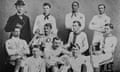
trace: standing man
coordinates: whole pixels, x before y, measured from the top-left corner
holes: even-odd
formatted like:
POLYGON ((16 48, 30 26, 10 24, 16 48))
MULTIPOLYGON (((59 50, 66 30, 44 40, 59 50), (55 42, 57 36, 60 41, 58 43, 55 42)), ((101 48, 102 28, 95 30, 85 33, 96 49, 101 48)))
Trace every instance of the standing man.
POLYGON ((57 31, 56 22, 55 18, 51 15, 50 11, 51 7, 51 4, 49 3, 44 3, 43 6, 43 10, 44 10, 43 14, 37 16, 35 22, 33 29, 33 34, 37 34, 35 33, 39 34, 37 33, 44 34, 44 25, 47 23, 51 23, 52 25, 52 33, 57 35, 57 31))
MULTIPOLYGON (((103 38, 104 40, 103 34, 105 31, 104 27, 105 29, 105 24, 110 23, 110 17, 108 17, 105 13, 105 8, 106 8, 104 4, 99 4, 98 6, 99 14, 94 16, 89 25, 89 29, 93 30, 94 32, 93 38, 92 45, 99 44, 100 44, 100 48, 102 48, 103 42, 103 38)), ((98 50, 99 50, 99 49, 98 48, 98 50)))
POLYGON ((73 1, 72 4, 72 12, 68 13, 65 18, 65 26, 69 31, 70 32, 72 28, 73 22, 73 21, 78 20, 81 24, 80 30, 83 30, 85 27, 85 18, 84 14, 80 13, 79 10, 79 2, 77 1, 73 1))
MULTIPOLYGON (((26 40, 27 42, 28 43, 31 39, 31 31, 29 17, 24 14, 24 8, 25 4, 23 0, 17 0, 17 3, 16 1, 15 5, 17 12, 15 15, 9 17, 9 18, 5 27, 5 31, 8 32, 12 32, 16 26, 17 26, 21 27, 21 31, 20 38, 26 40)), ((11 39, 12 35, 12 33, 10 36, 11 39)))
POLYGON ((7 52, 10 58, 10 63, 13 65, 15 65, 15 71, 13 72, 19 72, 20 67, 21 65, 21 61, 27 56, 25 55, 30 53, 30 52, 26 41, 20 38, 20 28, 16 27, 15 27, 12 33, 12 37, 6 41, 6 44, 5 42, 7 52))

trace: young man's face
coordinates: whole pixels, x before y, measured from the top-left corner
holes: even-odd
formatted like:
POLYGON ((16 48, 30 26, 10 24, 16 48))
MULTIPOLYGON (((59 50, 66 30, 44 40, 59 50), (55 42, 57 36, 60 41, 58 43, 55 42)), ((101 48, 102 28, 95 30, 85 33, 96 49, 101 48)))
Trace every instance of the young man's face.
POLYGON ((47 5, 42 7, 44 8, 43 9, 45 14, 49 14, 50 12, 50 7, 47 5))
POLYGON ((18 37, 20 36, 20 29, 19 28, 15 28, 13 34, 13 36, 18 37))
POLYGON ((73 26, 72 31, 76 33, 77 32, 79 31, 80 27, 78 24, 79 23, 73 23, 73 26))
POLYGON ((51 31, 51 28, 49 26, 45 26, 44 29, 45 35, 49 35, 51 31))
POLYGON ((23 14, 24 12, 24 6, 22 5, 16 5, 17 12, 20 14, 23 14))
POLYGON ((77 12, 79 7, 77 3, 73 3, 72 6, 72 10, 75 12, 77 12))
POLYGON ((106 34, 112 33, 110 32, 112 31, 109 26, 105 26, 105 30, 106 34))
POLYGON ((32 50, 32 53, 34 57, 38 58, 40 55, 40 50, 32 50))
POLYGON ((105 10, 105 7, 102 5, 101 4, 98 8, 99 12, 99 14, 104 14, 105 10))
POLYGON ((57 48, 60 47, 61 43, 61 41, 59 40, 54 40, 53 44, 53 48, 57 48))

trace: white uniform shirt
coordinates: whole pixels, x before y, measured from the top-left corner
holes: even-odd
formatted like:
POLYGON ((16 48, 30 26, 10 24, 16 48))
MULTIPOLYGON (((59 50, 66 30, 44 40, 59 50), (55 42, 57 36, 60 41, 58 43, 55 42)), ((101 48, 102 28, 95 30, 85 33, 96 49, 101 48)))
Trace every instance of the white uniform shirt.
POLYGON ((102 30, 104 29, 105 24, 110 23, 110 17, 109 17, 105 14, 101 15, 95 15, 91 21, 89 25, 89 29, 94 30, 93 42, 91 43, 98 42, 102 43, 103 39, 104 39, 103 36, 102 30))
POLYGON ((105 44, 104 49, 105 53, 113 53, 117 44, 117 38, 114 36, 109 36, 111 37, 107 37, 105 40, 105 44))
POLYGON ((95 67, 99 67, 99 64, 102 63, 106 62, 112 59, 113 59, 113 55, 115 48, 117 44, 117 38, 114 36, 109 36, 105 38, 104 50, 105 54, 96 55, 92 55, 93 66, 95 67))
MULTIPOLYGON (((80 49, 80 53, 81 53, 85 52, 88 48, 88 43, 87 36, 85 32, 81 32, 81 33, 77 35, 75 42, 76 45, 77 43, 80 49)), ((69 36, 69 38, 68 43, 69 43, 73 42, 73 38, 74 34, 72 31, 69 36)))
POLYGON ((45 48, 45 55, 47 59, 48 57, 48 62, 52 65, 53 65, 57 62, 65 63, 62 61, 62 59, 63 58, 58 56, 62 53, 66 54, 70 54, 70 53, 61 47, 57 48, 56 50, 54 50, 51 48, 45 48))
POLYGON ((78 13, 77 11, 76 16, 72 15, 72 13, 68 13, 65 18, 65 25, 67 29, 72 29, 73 21, 76 21, 77 20, 81 22, 81 29, 79 30, 83 30, 85 26, 85 18, 84 14, 83 14, 79 12, 78 13))
POLYGON ((48 60, 48 62, 50 65, 54 65, 58 60, 59 62, 58 56, 61 52, 61 49, 58 49, 54 50, 51 48, 45 48, 45 55, 48 60))
POLYGON ((72 68, 75 72, 81 72, 81 65, 84 64, 84 59, 83 61, 84 58, 78 56, 77 58, 73 57, 72 56, 69 60, 72 68))
POLYGON ((29 54, 29 49, 26 41, 19 38, 12 37, 12 38, 7 40, 6 43, 6 49, 8 53, 8 55, 14 55, 19 54, 17 55, 22 54, 29 54))
POLYGON ((34 58, 33 56, 28 58, 22 63, 22 64, 24 68, 24 72, 45 72, 45 64, 44 59, 43 59, 39 57, 40 58, 34 58))
POLYGON ((38 15, 36 18, 35 23, 33 29, 33 33, 34 35, 37 29, 40 30, 40 33, 44 34, 44 25, 47 23, 51 23, 52 25, 52 31, 54 34, 58 34, 57 33, 56 21, 55 18, 51 15, 50 14, 48 19, 44 19, 45 16, 42 14, 43 15, 38 15))
POLYGON ((41 36, 40 38, 36 39, 32 42, 32 45, 41 45, 39 44, 44 43, 46 48, 49 47, 51 47, 54 36, 55 38, 56 36, 57 35, 51 34, 47 36, 41 36))

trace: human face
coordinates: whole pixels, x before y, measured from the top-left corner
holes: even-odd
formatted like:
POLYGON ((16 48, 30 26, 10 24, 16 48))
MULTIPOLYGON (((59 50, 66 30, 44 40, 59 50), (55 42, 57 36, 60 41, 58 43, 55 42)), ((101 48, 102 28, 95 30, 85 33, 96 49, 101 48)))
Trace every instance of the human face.
POLYGON ((106 34, 112 33, 110 32, 112 31, 109 26, 105 26, 105 30, 106 34))
POLYGON ((40 55, 40 50, 33 50, 32 53, 35 58, 38 58, 40 55))
POLYGON ((54 40, 53 44, 53 48, 57 48, 60 47, 61 43, 61 41, 59 40, 54 40))
POLYGON ((51 30, 49 26, 45 26, 44 29, 45 35, 49 35, 51 31, 51 30))
POLYGON ((77 3, 73 3, 72 6, 72 10, 75 12, 77 12, 79 7, 77 3))
POLYGON ((99 13, 100 14, 104 14, 105 10, 104 6, 102 5, 98 7, 99 13))
POLYGON ((15 28, 13 34, 14 37, 19 37, 20 35, 20 29, 19 28, 15 28))
POLYGON ((80 27, 78 24, 79 23, 73 23, 73 26, 72 31, 76 33, 79 31, 80 27))
POLYGON ((43 6, 44 13, 47 15, 50 13, 50 8, 47 4, 46 6, 43 6))
POLYGON ((19 14, 23 14, 24 12, 24 6, 22 5, 16 5, 16 9, 19 14))

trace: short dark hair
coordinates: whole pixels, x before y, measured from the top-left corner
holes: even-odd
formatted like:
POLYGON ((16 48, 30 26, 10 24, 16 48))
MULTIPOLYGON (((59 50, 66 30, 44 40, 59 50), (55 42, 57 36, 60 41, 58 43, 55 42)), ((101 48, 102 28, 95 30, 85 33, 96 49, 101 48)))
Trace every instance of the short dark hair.
POLYGON ((52 42, 54 42, 56 40, 62 40, 58 37, 54 37, 52 42))
POLYGON ((13 34, 15 31, 15 29, 19 29, 21 32, 21 28, 20 27, 16 27, 12 29, 11 33, 13 34))
POLYGON ((105 26, 109 26, 111 28, 109 29, 114 29, 114 27, 112 23, 108 23, 106 24, 105 25, 105 26))
POLYGON ((46 2, 42 5, 45 6, 49 6, 49 8, 51 8, 51 4, 47 2, 46 2))
POLYGON ((36 44, 31 47, 35 48, 39 48, 41 46, 36 44))
POLYGON ((79 27, 80 25, 81 27, 81 22, 76 20, 74 21, 73 22, 73 23, 77 23, 79 27))
POLYGON ((50 27, 51 30, 52 28, 52 27, 51 23, 47 23, 43 26, 46 27, 50 27))
POLYGON ((103 7, 106 8, 105 4, 100 4, 99 3, 98 8, 101 6, 105 6, 103 7))
POLYGON ((77 1, 73 1, 72 3, 72 7, 75 2, 78 6, 79 8, 79 2, 77 1))

